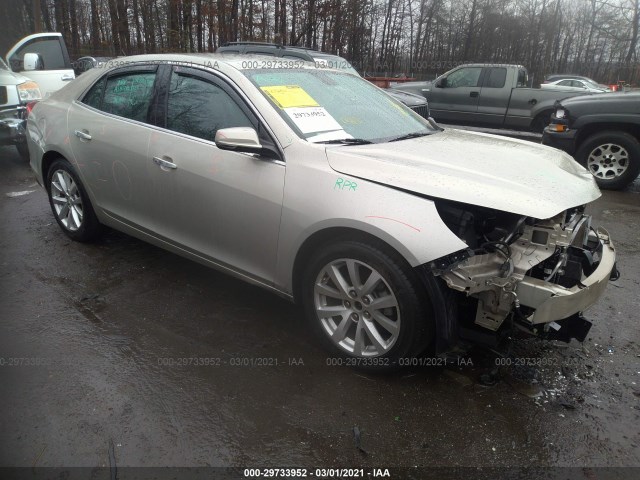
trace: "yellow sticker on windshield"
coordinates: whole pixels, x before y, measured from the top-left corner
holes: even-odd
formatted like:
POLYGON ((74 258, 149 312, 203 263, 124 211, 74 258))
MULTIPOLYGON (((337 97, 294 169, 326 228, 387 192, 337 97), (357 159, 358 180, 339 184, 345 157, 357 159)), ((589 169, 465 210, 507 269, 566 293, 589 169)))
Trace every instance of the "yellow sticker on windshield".
POLYGON ((272 86, 260 87, 276 105, 283 109, 297 107, 315 107, 320 105, 303 89, 299 86, 295 85, 284 85, 282 86, 272 86))

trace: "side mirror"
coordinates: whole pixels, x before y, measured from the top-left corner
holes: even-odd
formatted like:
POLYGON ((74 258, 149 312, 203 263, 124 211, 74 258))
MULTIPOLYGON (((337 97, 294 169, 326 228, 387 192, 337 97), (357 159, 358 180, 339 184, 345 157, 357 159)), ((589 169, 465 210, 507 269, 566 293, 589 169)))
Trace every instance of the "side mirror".
POLYGON ((447 86, 447 79, 446 77, 442 77, 438 79, 437 79, 435 83, 435 87, 438 88, 446 88, 447 86))
POLYGON ((26 71, 42 70, 44 67, 42 58, 39 54, 35 53, 25 53, 23 61, 23 70, 26 71))
POLYGON ((214 141, 217 147, 223 150, 231 150, 240 152, 255 153, 260 153, 263 147, 260 143, 257 133, 253 128, 245 127, 233 127, 217 130, 214 141))

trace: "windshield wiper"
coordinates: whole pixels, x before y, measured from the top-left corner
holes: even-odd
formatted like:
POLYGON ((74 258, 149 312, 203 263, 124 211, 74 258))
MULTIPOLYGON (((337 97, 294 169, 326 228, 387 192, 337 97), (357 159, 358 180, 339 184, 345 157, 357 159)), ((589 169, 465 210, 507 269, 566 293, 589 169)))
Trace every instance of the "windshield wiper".
POLYGON ((361 145, 370 144, 374 143, 366 139, 348 138, 341 139, 334 139, 322 141, 314 142, 312 143, 327 144, 338 144, 361 145))
POLYGON ((431 134, 434 132, 413 132, 408 134, 397 137, 390 140, 388 142, 392 142, 415 138, 426 136, 431 134))

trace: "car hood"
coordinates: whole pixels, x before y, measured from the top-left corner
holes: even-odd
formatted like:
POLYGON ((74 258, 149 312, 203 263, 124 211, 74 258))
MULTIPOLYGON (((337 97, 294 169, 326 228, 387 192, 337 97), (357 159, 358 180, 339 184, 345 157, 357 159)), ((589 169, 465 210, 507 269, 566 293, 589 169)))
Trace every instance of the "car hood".
POLYGON ((28 78, 10 71, 6 70, 0 70, 0 85, 8 86, 9 85, 16 85, 21 84, 29 80, 28 78))
POLYGON ((565 153, 552 148, 520 140, 454 129, 449 129, 425 137, 383 144, 326 148, 329 165, 337 172, 428 196, 505 211, 541 219, 549 218, 571 207, 588 203, 601 195, 591 174, 565 153))
MULTIPOLYGON (((598 105, 600 103, 604 103, 611 106, 610 112, 617 112, 619 107, 631 107, 624 110, 630 110, 636 113, 640 112, 639 106, 640 104, 640 92, 606 92, 606 93, 584 96, 573 97, 562 100, 561 104, 570 108, 576 106, 582 107, 583 106, 593 110, 594 105, 598 105)), ((597 107, 601 109, 603 107, 597 107)))

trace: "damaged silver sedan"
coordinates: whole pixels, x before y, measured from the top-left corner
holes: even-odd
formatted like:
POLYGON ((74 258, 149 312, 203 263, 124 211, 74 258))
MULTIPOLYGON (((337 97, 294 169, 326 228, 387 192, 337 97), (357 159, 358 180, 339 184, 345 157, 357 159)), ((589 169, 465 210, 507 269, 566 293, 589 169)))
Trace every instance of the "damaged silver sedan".
POLYGON ((63 232, 76 241, 94 240, 106 225, 299 302, 311 327, 333 353, 356 361, 351 363, 385 370, 424 353, 445 354, 474 342, 496 343, 516 329, 529 335, 566 340, 584 338, 591 324, 580 315, 601 296, 611 276, 617 276, 614 247, 607 231, 592 225, 584 207, 601 195, 590 174, 563 152, 539 145, 483 134, 442 129, 355 75, 310 64, 247 56, 185 55, 152 55, 127 58, 90 71, 34 108, 27 122, 31 165, 48 194, 53 213, 63 232))

